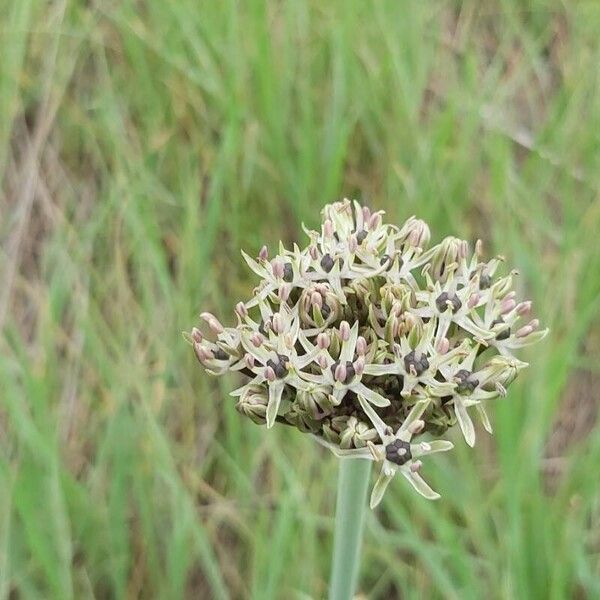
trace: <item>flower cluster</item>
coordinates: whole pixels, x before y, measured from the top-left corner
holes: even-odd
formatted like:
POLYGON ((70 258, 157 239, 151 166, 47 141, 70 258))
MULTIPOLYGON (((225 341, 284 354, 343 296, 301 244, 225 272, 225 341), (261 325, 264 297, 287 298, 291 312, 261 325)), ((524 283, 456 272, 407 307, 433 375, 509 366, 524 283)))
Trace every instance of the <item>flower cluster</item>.
POLYGON ((291 425, 313 436, 340 457, 372 459, 383 465, 370 502, 375 507, 394 474, 400 472, 425 498, 439 497, 420 476, 421 456, 451 449, 453 444, 445 440, 418 441, 423 434, 438 437, 457 422, 468 445, 475 445, 475 432, 471 416, 473 410, 488 431, 492 432, 483 402, 506 394, 507 387, 527 364, 517 359, 512 352, 542 339, 548 330, 540 330, 538 320, 527 320, 532 302, 518 302, 511 288, 515 271, 504 276, 495 275, 502 258, 482 261, 481 241, 476 242, 472 257, 467 242, 451 236, 429 249, 430 232, 426 223, 411 216, 401 227, 383 223, 382 214, 346 200, 325 206, 320 231, 305 230, 310 240, 307 248, 287 250, 282 246, 272 259, 264 246, 255 260, 243 252, 244 259, 261 280, 251 300, 236 304, 237 327, 224 327, 212 313, 201 313, 210 331, 208 337, 196 328, 187 336, 199 361, 211 375, 238 371, 250 380, 231 394, 237 397, 237 409, 255 422, 271 427, 276 423, 291 425))

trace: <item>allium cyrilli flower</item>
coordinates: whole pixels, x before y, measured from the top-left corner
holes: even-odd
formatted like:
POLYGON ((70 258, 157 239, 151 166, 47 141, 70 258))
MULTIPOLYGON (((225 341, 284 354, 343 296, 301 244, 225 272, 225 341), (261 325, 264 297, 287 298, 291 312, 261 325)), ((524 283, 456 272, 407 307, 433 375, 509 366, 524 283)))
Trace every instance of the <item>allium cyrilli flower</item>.
POLYGON ((247 381, 234 392, 239 412, 270 428, 277 422, 310 434, 340 457, 369 459, 381 463, 380 476, 372 492, 371 505, 375 507, 392 477, 399 471, 425 498, 438 497, 420 476, 420 457, 453 448, 449 441, 435 439, 457 423, 469 445, 475 445, 475 431, 471 416, 473 409, 489 432, 491 427, 484 403, 507 393, 507 388, 526 365, 512 354, 521 347, 540 341, 546 334, 536 319, 527 320, 532 302, 518 302, 512 289, 513 272, 503 276, 495 275, 503 259, 483 260, 481 242, 477 242, 471 255, 467 242, 451 236, 427 250, 431 234, 426 223, 411 216, 402 227, 383 223, 383 211, 373 212, 348 199, 324 207, 320 232, 307 230, 309 245, 286 250, 282 245, 271 260, 264 246, 255 260, 243 252, 244 259, 261 280, 250 300, 236 304, 237 326, 225 328, 212 313, 201 313, 209 332, 194 328, 187 337, 204 369, 215 375, 238 371, 247 381))

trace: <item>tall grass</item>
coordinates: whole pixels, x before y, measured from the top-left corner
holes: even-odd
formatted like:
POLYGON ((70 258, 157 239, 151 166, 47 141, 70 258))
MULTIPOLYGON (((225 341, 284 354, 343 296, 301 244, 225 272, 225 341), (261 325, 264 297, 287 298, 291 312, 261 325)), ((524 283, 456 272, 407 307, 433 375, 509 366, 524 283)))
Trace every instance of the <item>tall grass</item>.
POLYGON ((299 238, 301 221, 314 226, 321 205, 346 195, 385 209, 395 221, 415 214, 429 221, 435 237, 450 233, 487 239, 489 253, 500 251, 522 272, 522 292, 534 298, 538 317, 552 328, 550 337, 526 357, 533 365, 492 412, 497 436, 481 439, 475 454, 456 438, 456 451, 426 467, 443 500, 428 504, 397 481, 366 523, 361 590, 371 598, 559 598, 600 596, 599 431, 585 415, 598 404, 600 272, 600 9, 595 3, 390 1, 342 1, 106 2, 21 0, 0 5, 0 443, 0 598, 318 598, 327 593, 336 461, 298 434, 257 428, 239 418, 227 393, 235 381, 217 382, 205 376, 180 336, 206 307, 226 320, 237 297, 248 296, 254 283, 238 258, 240 247, 254 254, 262 244, 299 238), (556 427, 572 432, 556 453, 556 427))

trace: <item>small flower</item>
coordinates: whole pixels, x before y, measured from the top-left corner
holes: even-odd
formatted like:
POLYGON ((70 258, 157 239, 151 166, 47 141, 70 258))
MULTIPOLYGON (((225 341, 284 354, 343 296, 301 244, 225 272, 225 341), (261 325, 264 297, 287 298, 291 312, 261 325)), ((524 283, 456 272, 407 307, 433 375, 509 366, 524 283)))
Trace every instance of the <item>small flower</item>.
POLYGON ((425 435, 439 436, 458 423, 466 442, 472 446, 476 439, 472 415, 474 410, 489 433, 492 427, 484 406, 492 399, 506 395, 509 386, 527 364, 514 357, 521 348, 541 340, 548 333, 531 314, 532 302, 518 299, 512 287, 514 273, 496 275, 504 260, 499 256, 484 263, 481 241, 477 241, 472 254, 466 241, 452 236, 429 248, 431 233, 426 223, 412 216, 400 228, 383 222, 383 211, 374 211, 348 199, 325 206, 319 230, 305 230, 310 240, 305 248, 280 246, 271 255, 264 246, 255 260, 243 252, 244 259, 260 280, 252 297, 235 305, 236 327, 226 327, 210 312, 200 314, 206 326, 184 335, 202 366, 211 374, 236 373, 247 380, 231 394, 237 398, 236 410, 258 424, 292 426, 312 436, 342 458, 367 458, 382 464, 370 503, 375 507, 394 475, 399 472, 426 498, 438 497, 419 475, 422 456, 451 449, 453 444, 442 439, 424 440, 425 435))

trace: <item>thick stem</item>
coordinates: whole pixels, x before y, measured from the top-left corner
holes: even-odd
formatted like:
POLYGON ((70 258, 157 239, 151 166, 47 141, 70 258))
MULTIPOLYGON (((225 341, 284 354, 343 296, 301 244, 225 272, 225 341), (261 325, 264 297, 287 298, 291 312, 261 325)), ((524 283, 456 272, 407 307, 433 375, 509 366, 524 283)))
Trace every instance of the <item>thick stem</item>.
POLYGON ((349 600, 353 597, 356 588, 360 564, 360 553, 364 515, 366 504, 366 496, 371 468, 371 461, 362 459, 340 459, 335 524, 333 556, 329 595, 329 600, 349 600))

